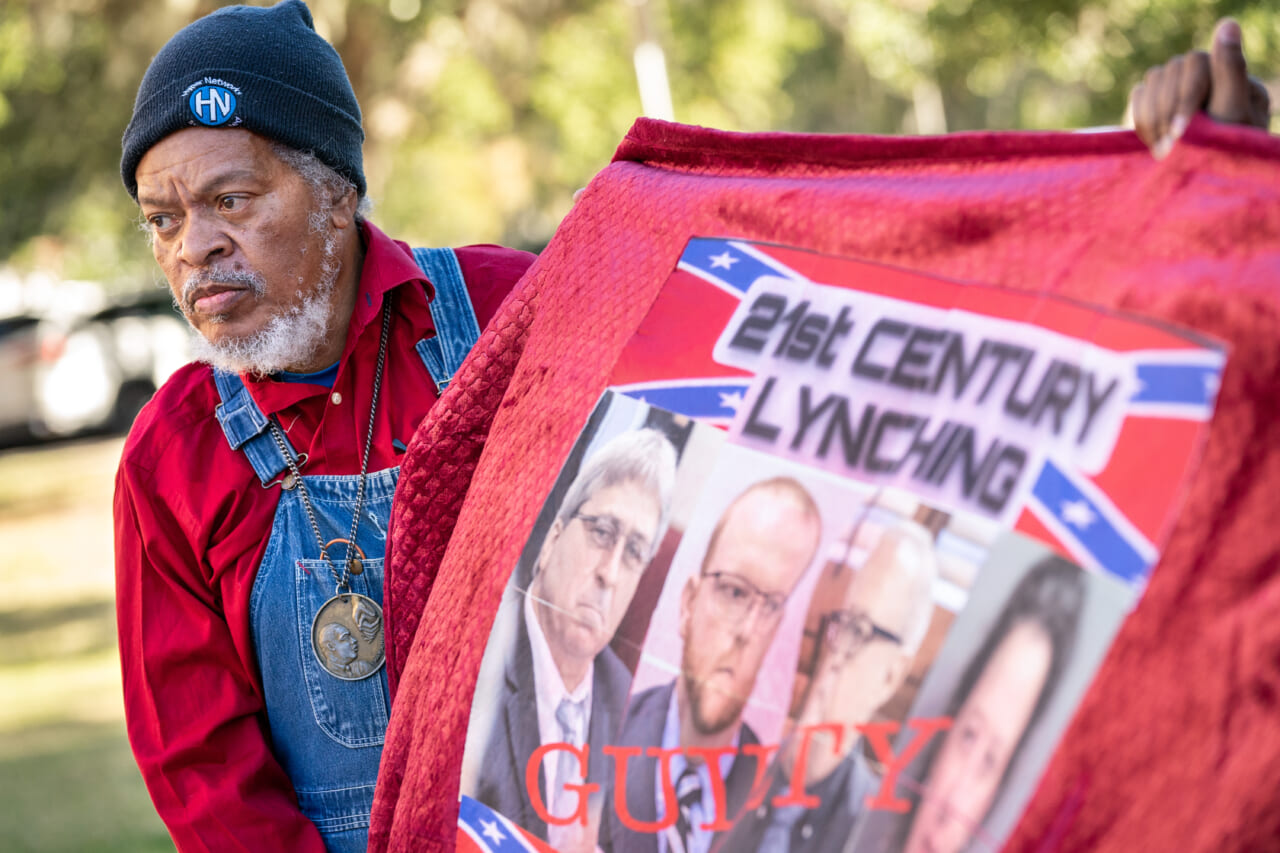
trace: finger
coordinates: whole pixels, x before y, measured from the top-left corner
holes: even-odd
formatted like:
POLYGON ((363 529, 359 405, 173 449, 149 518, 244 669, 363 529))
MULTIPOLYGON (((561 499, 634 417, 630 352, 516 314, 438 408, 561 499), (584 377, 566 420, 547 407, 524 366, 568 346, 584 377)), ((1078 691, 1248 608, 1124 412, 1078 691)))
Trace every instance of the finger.
POLYGON ((1153 110, 1153 98, 1152 94, 1156 88, 1156 68, 1147 72, 1143 82, 1137 85, 1131 95, 1131 110, 1135 131, 1143 142, 1150 146, 1157 140, 1155 132, 1153 110))
POLYGON ((1131 91, 1129 99, 1129 119, 1136 133, 1143 141, 1147 142, 1145 122, 1146 118, 1145 99, 1145 86, 1140 82, 1131 91))
POLYGON ((1170 124, 1177 108, 1182 70, 1186 60, 1185 56, 1176 56, 1166 63, 1159 77, 1159 85, 1154 97, 1154 121, 1157 140, 1164 139, 1168 134, 1170 124))
POLYGON ((1270 99, 1268 91, 1262 83, 1255 78, 1250 78, 1250 108, 1248 120, 1249 124, 1265 130, 1269 129, 1270 123, 1270 99))
POLYGON ((1185 55, 1180 68, 1176 105, 1169 125, 1168 136, 1175 139, 1181 136, 1193 115, 1204 107, 1210 95, 1211 77, 1210 60, 1208 54, 1202 51, 1196 51, 1185 55))
POLYGON ((1215 30, 1211 56, 1211 93, 1208 105, 1209 114, 1216 120, 1235 123, 1243 122, 1248 118, 1251 101, 1251 88, 1242 47, 1241 31, 1238 23, 1234 19, 1226 18, 1219 22, 1215 30))

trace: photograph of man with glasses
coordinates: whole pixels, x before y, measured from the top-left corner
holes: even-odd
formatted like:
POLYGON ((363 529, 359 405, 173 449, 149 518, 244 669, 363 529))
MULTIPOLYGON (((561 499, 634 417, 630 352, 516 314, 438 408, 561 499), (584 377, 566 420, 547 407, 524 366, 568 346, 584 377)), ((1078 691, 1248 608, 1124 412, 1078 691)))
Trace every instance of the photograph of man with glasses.
POLYGON ((778 476, 752 483, 732 500, 716 522, 699 567, 680 588, 677 630, 681 643, 679 675, 673 680, 647 689, 632 698, 617 745, 680 750, 663 763, 648 757, 627 761, 625 802, 617 802, 621 792, 615 789, 601 819, 600 846, 609 853, 707 853, 717 834, 703 826, 739 814, 757 774, 756 758, 742 750, 761 741, 742 717, 762 664, 780 624, 789 597, 813 561, 823 535, 819 507, 805 486, 790 476, 778 476), (717 750, 718 774, 688 750, 717 750), (628 826, 667 823, 660 832, 638 832, 628 826), (666 769, 667 780, 660 777, 659 767, 666 769), (676 802, 669 802, 672 784, 676 802), (671 821, 671 806, 679 813, 671 821))
POLYGON ((640 429, 623 432, 605 442, 587 458, 569 486, 538 549, 527 591, 509 585, 499 618, 514 625, 509 638, 491 640, 481 674, 471 725, 481 728, 479 773, 473 786, 464 781, 462 793, 484 803, 560 850, 594 849, 594 831, 576 823, 549 826, 532 803, 527 768, 539 747, 554 742, 592 748, 585 780, 576 754, 564 749, 552 753, 537 767, 537 793, 545 809, 559 819, 578 812, 580 793, 566 785, 603 784, 612 767, 598 749, 613 738, 622 720, 632 674, 609 646, 667 526, 676 477, 677 452, 661 430, 640 429), (487 680, 498 684, 491 701, 483 701, 479 692, 487 680))
POLYGON ((918 523, 902 520, 885 530, 850 581, 841 600, 811 602, 811 609, 822 608, 815 668, 805 687, 792 731, 779 750, 770 771, 770 788, 762 803, 739 819, 722 849, 776 853, 840 853, 864 812, 863 803, 878 790, 880 780, 863 755, 862 738, 855 726, 872 721, 903 683, 929 627, 934 610, 932 589, 938 570, 932 535, 918 523), (817 806, 775 804, 793 791, 797 779, 803 779, 803 794, 817 798, 817 806), (829 730, 811 728, 831 723, 837 723, 844 729, 838 744, 829 730))

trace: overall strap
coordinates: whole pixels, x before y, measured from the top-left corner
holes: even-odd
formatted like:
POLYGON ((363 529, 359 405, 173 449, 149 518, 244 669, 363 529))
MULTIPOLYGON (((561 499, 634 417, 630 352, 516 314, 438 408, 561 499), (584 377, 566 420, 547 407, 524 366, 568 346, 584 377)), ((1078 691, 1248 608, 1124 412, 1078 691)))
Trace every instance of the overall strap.
POLYGON ((443 392, 480 336, 480 329, 455 252, 447 248, 419 248, 412 251, 415 260, 435 289, 435 297, 429 304, 435 329, 435 336, 418 342, 416 348, 436 384, 438 394, 443 392))
MULTIPOLYGON (((269 422, 237 374, 214 368, 214 379, 221 401, 214 412, 232 449, 243 450, 262 484, 266 486, 288 467, 287 461, 268 429, 269 422)), ((297 459, 298 455, 284 436, 287 451, 297 459)))

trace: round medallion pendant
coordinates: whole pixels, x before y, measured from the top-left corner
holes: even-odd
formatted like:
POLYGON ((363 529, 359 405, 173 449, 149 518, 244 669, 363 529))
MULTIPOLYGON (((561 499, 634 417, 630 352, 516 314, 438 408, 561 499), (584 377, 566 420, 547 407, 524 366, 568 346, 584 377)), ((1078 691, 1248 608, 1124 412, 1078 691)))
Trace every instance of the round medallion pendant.
POLYGON ((328 673, 341 680, 354 681, 366 678, 377 672, 385 662, 382 609, 373 599, 357 593, 345 593, 334 596, 324 603, 314 616, 311 634, 314 654, 321 665, 328 673))

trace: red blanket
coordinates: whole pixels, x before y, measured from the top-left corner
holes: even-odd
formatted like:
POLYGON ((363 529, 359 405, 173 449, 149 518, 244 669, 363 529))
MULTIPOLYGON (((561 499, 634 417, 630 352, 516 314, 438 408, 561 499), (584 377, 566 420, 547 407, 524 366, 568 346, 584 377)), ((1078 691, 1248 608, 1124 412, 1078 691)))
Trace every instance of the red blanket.
POLYGON ((931 139, 732 134, 643 120, 637 123, 508 302, 455 383, 418 431, 403 468, 388 577, 389 669, 397 693, 373 815, 371 850, 453 850, 458 808, 458 775, 476 675, 501 592, 555 475, 623 346, 639 324, 690 235, 725 236, 781 243, 963 279, 1064 295, 1189 327, 1228 343, 1231 353, 1203 458, 1145 597, 1125 625, 1007 849, 1082 851, 1252 851, 1280 848, 1280 525, 1273 518, 1280 501, 1280 139, 1199 119, 1168 158, 1156 163, 1132 134, 966 134, 931 139))

